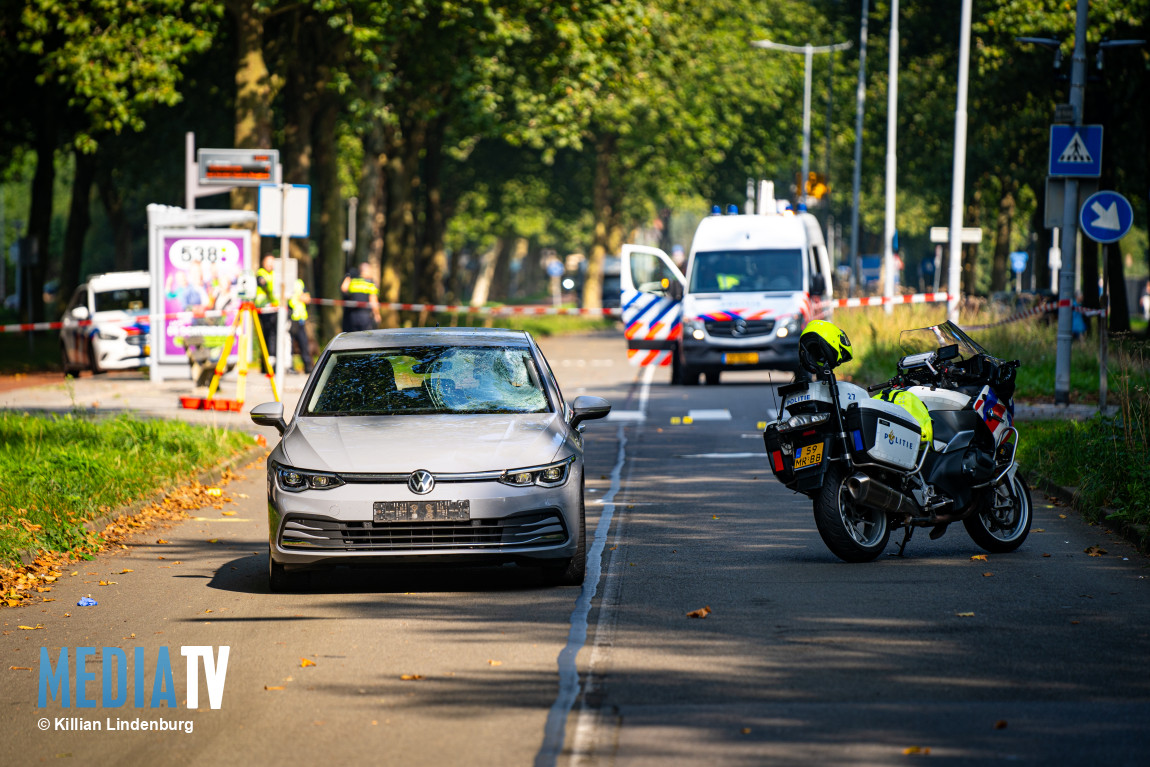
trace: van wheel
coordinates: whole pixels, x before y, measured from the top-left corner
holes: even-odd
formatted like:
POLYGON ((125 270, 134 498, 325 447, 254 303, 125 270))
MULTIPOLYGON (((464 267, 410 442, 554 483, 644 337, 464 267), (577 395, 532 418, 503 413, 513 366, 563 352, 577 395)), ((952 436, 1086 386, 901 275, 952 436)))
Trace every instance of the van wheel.
POLYGON ((698 368, 694 368, 684 363, 680 358, 678 368, 678 379, 677 383, 686 386, 693 386, 698 385, 700 372, 698 368))
POLYGON ((717 370, 706 371, 705 375, 706 385, 713 386, 720 384, 720 379, 721 371, 717 370))
POLYGON ((672 371, 671 378, 671 385, 682 385, 683 372, 680 360, 680 355, 678 351, 674 351, 672 355, 671 367, 672 371))

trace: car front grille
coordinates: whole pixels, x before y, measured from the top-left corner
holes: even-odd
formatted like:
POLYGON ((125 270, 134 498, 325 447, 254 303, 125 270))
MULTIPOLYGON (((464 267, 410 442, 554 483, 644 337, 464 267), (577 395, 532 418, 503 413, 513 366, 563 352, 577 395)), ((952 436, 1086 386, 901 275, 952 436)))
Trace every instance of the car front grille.
POLYGON ((766 335, 772 332, 775 325, 775 319, 757 319, 753 320, 733 321, 708 321, 704 322, 707 333, 712 337, 731 338, 749 337, 766 335))
POLYGON ((281 544, 287 548, 303 550, 316 549, 348 551, 405 551, 420 552, 445 549, 506 550, 563 545, 569 538, 560 513, 552 508, 498 519, 476 519, 464 521, 403 522, 348 522, 326 519, 292 517, 285 523, 281 536, 281 544))

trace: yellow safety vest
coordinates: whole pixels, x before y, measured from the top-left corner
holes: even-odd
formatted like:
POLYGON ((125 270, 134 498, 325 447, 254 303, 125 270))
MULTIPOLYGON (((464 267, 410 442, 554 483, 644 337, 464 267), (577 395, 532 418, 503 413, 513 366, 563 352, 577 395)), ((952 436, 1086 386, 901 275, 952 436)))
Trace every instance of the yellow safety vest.
POLYGON ((295 292, 288 302, 291 312, 291 321, 306 321, 308 318, 307 305, 303 298, 305 287, 302 279, 297 279, 296 284, 295 292))
MULTIPOLYGON (((350 282, 348 289, 348 294, 362 294, 366 296, 374 296, 378 295, 378 288, 373 282, 359 277, 355 277, 350 282)), ((352 300, 367 300, 366 298, 352 300)))
POLYGON ((257 270, 256 275, 258 280, 262 280, 264 284, 262 286, 257 282, 257 290, 255 300, 256 307, 273 306, 278 306, 278 300, 274 293, 274 273, 261 267, 257 270))

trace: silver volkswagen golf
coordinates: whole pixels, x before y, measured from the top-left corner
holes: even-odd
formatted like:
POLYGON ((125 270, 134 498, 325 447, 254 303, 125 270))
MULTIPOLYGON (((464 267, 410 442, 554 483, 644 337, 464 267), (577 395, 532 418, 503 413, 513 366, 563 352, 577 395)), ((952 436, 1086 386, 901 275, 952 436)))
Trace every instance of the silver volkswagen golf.
POLYGON ((307 381, 290 423, 285 422, 281 403, 265 403, 251 410, 254 423, 276 427, 283 437, 268 458, 269 578, 273 592, 306 587, 310 569, 329 565, 438 562, 477 563, 516 562, 540 566, 548 581, 558 584, 581 584, 585 568, 582 421, 606 417, 611 407, 605 399, 582 395, 567 404, 541 351, 528 333, 484 328, 416 328, 339 334, 328 346, 307 381))

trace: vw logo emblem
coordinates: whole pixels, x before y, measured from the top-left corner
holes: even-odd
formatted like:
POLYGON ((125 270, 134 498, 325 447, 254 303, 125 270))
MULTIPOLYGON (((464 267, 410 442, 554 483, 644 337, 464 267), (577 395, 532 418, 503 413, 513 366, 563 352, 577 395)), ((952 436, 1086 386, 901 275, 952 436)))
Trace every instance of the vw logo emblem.
POLYGON ((732 328, 732 336, 741 336, 745 334, 747 330, 747 324, 745 320, 741 318, 739 318, 734 321, 732 328))
POLYGON ((422 495, 431 492, 435 484, 434 478, 431 473, 425 470, 417 470, 410 475, 407 484, 409 488, 413 493, 422 495))

